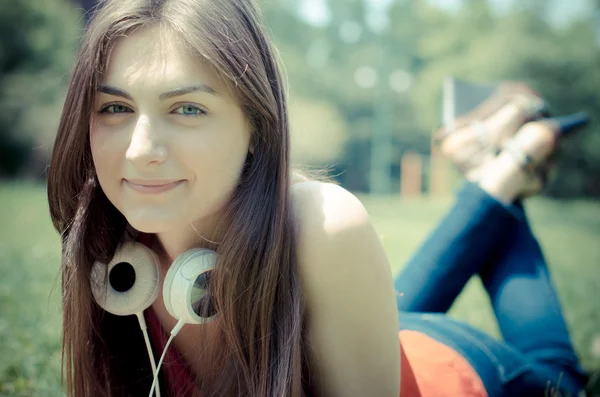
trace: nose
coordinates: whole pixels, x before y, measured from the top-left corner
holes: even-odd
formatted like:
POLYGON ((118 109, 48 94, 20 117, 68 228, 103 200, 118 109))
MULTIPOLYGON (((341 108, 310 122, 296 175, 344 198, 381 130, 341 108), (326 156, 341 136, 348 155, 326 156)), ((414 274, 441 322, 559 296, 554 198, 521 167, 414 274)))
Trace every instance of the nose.
POLYGON ((169 154, 165 143, 161 143, 157 133, 153 129, 148 117, 140 116, 134 128, 129 146, 126 152, 126 158, 137 166, 142 167, 159 164, 164 162, 169 154))

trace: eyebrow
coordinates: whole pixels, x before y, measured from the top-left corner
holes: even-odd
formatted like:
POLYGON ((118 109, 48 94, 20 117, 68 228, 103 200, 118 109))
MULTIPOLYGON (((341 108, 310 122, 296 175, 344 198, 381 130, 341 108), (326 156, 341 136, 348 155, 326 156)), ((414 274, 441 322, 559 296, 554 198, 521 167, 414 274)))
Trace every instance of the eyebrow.
MULTIPOLYGON (((171 98, 180 96, 191 93, 198 92, 203 92, 211 94, 216 96, 219 93, 211 87, 205 84, 198 84, 195 85, 177 88, 173 90, 163 93, 159 95, 159 100, 165 100, 171 98)), ((133 97, 131 95, 124 91, 114 87, 106 85, 100 85, 97 91, 103 93, 114 96, 122 97, 133 101, 133 97)))

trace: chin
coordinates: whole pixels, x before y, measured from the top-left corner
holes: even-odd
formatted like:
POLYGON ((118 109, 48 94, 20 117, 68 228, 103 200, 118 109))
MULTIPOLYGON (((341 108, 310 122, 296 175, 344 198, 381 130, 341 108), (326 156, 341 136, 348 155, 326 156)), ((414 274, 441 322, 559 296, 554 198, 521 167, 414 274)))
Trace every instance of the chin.
POLYGON ((173 219, 167 219, 160 217, 146 217, 130 216, 126 216, 128 223, 136 230, 144 233, 153 234, 160 233, 177 228, 182 226, 178 223, 173 221, 173 219))

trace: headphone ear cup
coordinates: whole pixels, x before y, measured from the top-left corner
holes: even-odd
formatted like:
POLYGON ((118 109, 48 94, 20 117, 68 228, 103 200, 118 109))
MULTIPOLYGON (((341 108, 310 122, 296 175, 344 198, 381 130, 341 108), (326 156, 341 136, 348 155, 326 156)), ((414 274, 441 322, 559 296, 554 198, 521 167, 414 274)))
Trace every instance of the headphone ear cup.
POLYGON ((117 251, 111 261, 107 265, 99 262, 94 263, 90 277, 92 294, 98 305, 108 312, 117 315, 123 316, 141 313, 155 301, 159 293, 160 281, 160 270, 158 258, 154 252, 142 244, 135 242, 125 242, 117 251))
POLYGON ((178 320, 182 320, 186 323, 195 324, 203 324, 212 320, 214 316, 206 317, 202 317, 196 312, 199 303, 202 298, 210 299, 206 285, 210 273, 215 267, 217 260, 217 256, 216 252, 206 249, 192 249, 183 253, 176 258, 170 267, 165 278, 163 289, 163 298, 166 308, 171 315, 178 320))

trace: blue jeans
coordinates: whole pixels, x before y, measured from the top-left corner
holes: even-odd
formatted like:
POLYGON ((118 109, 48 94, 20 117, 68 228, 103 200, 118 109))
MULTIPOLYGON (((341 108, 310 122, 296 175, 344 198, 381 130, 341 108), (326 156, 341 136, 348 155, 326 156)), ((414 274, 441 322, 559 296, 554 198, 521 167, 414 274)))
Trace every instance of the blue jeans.
POLYGON ((395 279, 401 328, 420 331, 457 351, 470 363, 480 376, 490 397, 509 396, 553 396, 553 389, 576 395, 584 387, 585 377, 571 343, 567 327, 539 245, 533 235, 521 204, 503 205, 473 183, 467 183, 461 190, 453 207, 395 279), (479 275, 488 294, 504 340, 499 341, 468 325, 450 318, 445 314, 472 275, 479 275))

